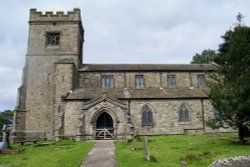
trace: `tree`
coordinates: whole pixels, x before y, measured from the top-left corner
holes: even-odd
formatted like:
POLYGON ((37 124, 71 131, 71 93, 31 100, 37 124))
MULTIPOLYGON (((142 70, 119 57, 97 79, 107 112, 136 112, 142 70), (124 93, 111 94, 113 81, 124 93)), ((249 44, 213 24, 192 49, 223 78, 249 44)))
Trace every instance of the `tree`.
POLYGON ((215 50, 208 49, 201 52, 203 53, 200 54, 196 53, 193 57, 192 62, 191 60, 191 64, 209 64, 214 61, 214 60, 217 55, 217 52, 216 54, 215 50))
POLYGON ((246 136, 247 128, 244 123, 249 122, 250 120, 250 54, 250 27, 243 26, 238 19, 239 23, 233 29, 226 32, 222 37, 224 41, 219 47, 219 51, 218 55, 214 60, 219 66, 216 73, 211 76, 211 80, 208 84, 211 90, 209 94, 213 105, 218 111, 219 117, 220 119, 215 120, 215 122, 219 122, 223 125, 226 125, 232 127, 237 127, 238 131, 239 139, 242 144, 244 143, 244 137, 246 136))

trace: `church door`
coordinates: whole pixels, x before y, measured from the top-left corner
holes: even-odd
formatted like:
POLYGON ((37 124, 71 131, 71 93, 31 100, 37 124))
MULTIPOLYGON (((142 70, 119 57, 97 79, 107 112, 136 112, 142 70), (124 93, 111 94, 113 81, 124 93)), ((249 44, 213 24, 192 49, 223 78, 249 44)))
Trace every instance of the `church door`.
POLYGON ((104 140, 109 139, 114 139, 114 131, 113 120, 112 118, 108 113, 104 112, 97 118, 96 125, 96 139, 104 140))

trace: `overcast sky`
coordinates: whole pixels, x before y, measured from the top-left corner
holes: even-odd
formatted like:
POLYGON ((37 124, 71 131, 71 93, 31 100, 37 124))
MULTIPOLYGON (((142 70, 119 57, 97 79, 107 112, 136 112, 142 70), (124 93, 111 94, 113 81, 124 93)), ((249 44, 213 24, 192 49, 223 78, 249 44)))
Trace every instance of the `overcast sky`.
POLYGON ((205 49, 212 49, 217 50, 219 45, 222 41, 221 37, 236 21, 236 15, 240 12, 245 16, 244 21, 246 25, 250 25, 250 0, 52 0, 6 0, 1 2, 0 9, 1 20, 0 27, 0 111, 7 109, 13 109, 15 105, 17 90, 21 83, 21 75, 27 48, 29 8, 36 8, 40 11, 69 11, 79 7, 81 10, 83 25, 85 30, 85 37, 83 63, 141 63, 145 64, 154 63, 164 63, 168 64, 175 63, 190 63, 192 56, 196 53, 200 53, 205 49))

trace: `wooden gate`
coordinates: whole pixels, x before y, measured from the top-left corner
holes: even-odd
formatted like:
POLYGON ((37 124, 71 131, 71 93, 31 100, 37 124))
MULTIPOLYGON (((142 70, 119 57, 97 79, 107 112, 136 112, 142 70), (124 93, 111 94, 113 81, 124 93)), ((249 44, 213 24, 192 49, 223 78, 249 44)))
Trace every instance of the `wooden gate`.
POLYGON ((115 139, 114 130, 114 128, 104 128, 102 129, 96 129, 95 133, 96 139, 97 140, 110 140, 115 139))

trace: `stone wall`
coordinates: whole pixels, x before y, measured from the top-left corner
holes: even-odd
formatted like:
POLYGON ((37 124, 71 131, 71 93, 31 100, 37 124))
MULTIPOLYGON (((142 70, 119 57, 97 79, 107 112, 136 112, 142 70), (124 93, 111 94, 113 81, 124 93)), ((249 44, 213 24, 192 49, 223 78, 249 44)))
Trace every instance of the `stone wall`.
POLYGON ((74 72, 76 71, 75 66, 73 63, 59 63, 55 64, 55 92, 54 111, 54 125, 56 130, 60 125, 61 123, 61 118, 62 112, 64 112, 62 101, 62 97, 66 95, 68 92, 74 88, 74 72))
POLYGON ((167 75, 176 75, 176 87, 198 87, 197 82, 197 75, 199 74, 203 74, 207 75, 207 74, 199 72, 145 72, 141 71, 143 72, 85 72, 87 73, 81 72, 80 75, 80 79, 79 77, 80 84, 80 88, 85 88, 100 87, 101 77, 103 75, 113 75, 114 77, 115 88, 125 88, 123 87, 131 88, 135 88, 135 75, 144 75, 144 78, 145 88, 157 88, 161 87, 164 88, 168 88, 167 81, 167 75))
MULTIPOLYGON (((201 131, 204 127, 203 128, 202 116, 203 118, 202 111, 202 107, 201 100, 197 99, 191 100, 185 100, 179 99, 181 100, 135 100, 131 101, 131 115, 132 121, 134 124, 135 128, 139 134, 180 134, 184 133, 184 129, 193 129, 198 131, 199 130, 201 131), (148 104, 153 107, 153 111, 154 125, 152 126, 142 126, 141 123, 141 109, 144 104, 148 104), (178 113, 179 105, 183 103, 184 103, 191 107, 190 120, 190 122, 184 123, 180 123, 179 121, 179 117, 178 113)), ((210 113, 211 107, 206 107, 208 108, 204 108, 206 115, 210 113)))
MULTIPOLYGON (((25 121, 22 131, 34 131, 45 132, 47 138, 53 138, 57 124, 56 112, 58 111, 58 107, 61 100, 61 96, 72 89, 76 81, 72 79, 76 74, 77 69, 81 63, 82 55, 81 56, 82 51, 83 33, 80 16, 80 10, 75 10, 66 14, 59 12, 55 14, 48 12, 45 14, 38 12, 34 9, 31 9, 30 17, 30 21, 28 45, 24 75, 25 80, 22 86, 24 92, 20 96, 23 101, 18 103, 25 104, 23 110, 25 110, 25 121), (60 32, 60 41, 58 46, 52 47, 46 47, 46 32, 60 32), (56 64, 56 63, 65 61, 63 60, 70 60, 72 64, 56 64), (66 80, 63 84, 59 81, 66 80), (72 69, 74 65, 75 69, 72 69)), ((18 116, 14 119, 18 120, 18 116)))
POLYGON ((75 137, 77 133, 77 128, 79 124, 79 118, 82 111, 83 113, 82 107, 83 109, 83 103, 79 101, 73 101, 75 102, 70 102, 65 105, 64 112, 65 112, 64 115, 64 134, 62 135, 67 136, 71 136, 75 137))
MULTIPOLYGON (((96 122, 98 117, 101 113, 106 112, 111 116, 114 122, 114 127, 116 130, 117 138, 122 138, 126 136, 130 135, 129 123, 128 118, 128 111, 130 111, 130 116, 133 127, 137 134, 142 135, 174 134, 182 134, 187 131, 196 132, 203 132, 211 130, 203 123, 203 119, 205 120, 212 114, 211 110, 212 110, 209 100, 203 100, 203 103, 200 99, 184 100, 186 99, 172 100, 162 99, 164 100, 130 100, 130 108, 122 108, 105 100, 99 102, 87 109, 84 109, 84 102, 76 101, 67 101, 66 103, 64 121, 64 136, 76 136, 80 121, 84 121, 82 131, 86 139, 94 139, 94 131, 96 127, 96 122), (154 126, 142 126, 141 115, 141 107, 146 104, 151 106, 153 110, 153 114, 154 126), (184 122, 179 122, 179 118, 178 111, 180 104, 182 104, 184 103, 190 107, 190 122, 182 123, 184 122), (83 120, 79 119, 81 114, 85 114, 83 120)), ((128 103, 125 99, 122 103, 128 106, 128 103)))
POLYGON ((127 124, 127 111, 122 108, 111 103, 106 101, 103 101, 93 106, 86 111, 85 115, 86 127, 86 136, 89 136, 86 138, 93 139, 94 134, 94 130, 96 127, 96 121, 98 117, 101 113, 106 112, 111 116, 113 120, 114 128, 116 129, 115 133, 117 137, 118 138, 122 138, 126 132, 127 124))

